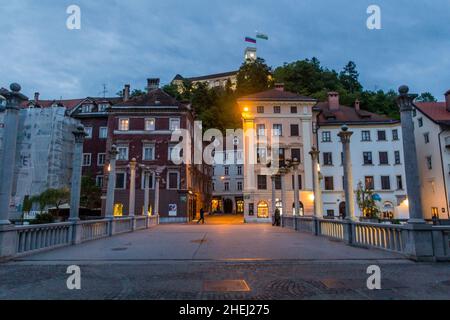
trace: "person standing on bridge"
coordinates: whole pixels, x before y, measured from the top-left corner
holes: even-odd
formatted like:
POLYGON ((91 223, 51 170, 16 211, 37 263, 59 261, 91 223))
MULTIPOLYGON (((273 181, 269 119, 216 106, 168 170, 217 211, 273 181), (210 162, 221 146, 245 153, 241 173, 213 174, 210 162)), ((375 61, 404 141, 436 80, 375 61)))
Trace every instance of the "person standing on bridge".
POLYGON ((198 225, 200 222, 201 220, 203 225, 205 222, 204 215, 205 213, 203 207, 200 209, 200 218, 197 222, 198 225))
POLYGON ((273 226, 280 226, 280 212, 278 208, 277 207, 274 213, 274 219, 273 226))

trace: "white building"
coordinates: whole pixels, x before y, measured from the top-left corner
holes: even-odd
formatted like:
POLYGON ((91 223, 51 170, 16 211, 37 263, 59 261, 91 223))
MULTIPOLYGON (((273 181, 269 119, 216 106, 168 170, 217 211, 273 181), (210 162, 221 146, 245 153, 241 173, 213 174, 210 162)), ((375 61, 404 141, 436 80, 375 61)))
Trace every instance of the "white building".
POLYGON ((321 183, 323 204, 323 216, 345 216, 345 201, 343 185, 342 147, 338 134, 345 123, 353 133, 350 144, 353 179, 353 187, 355 191, 355 216, 362 216, 356 200, 356 192, 360 181, 365 188, 370 189, 382 199, 377 203, 385 218, 408 219, 408 206, 404 165, 402 134, 400 121, 365 111, 360 109, 358 100, 353 108, 339 104, 339 94, 335 92, 329 92, 328 101, 319 103, 316 107, 319 112, 317 119, 317 142, 320 153, 320 163, 322 179, 321 183))
POLYGON ((431 219, 433 215, 445 220, 450 218, 449 208, 450 190, 450 90, 445 93, 445 102, 415 102, 416 108, 413 112, 413 118, 415 129, 415 140, 417 149, 423 210, 425 219, 431 219))
MULTIPOLYGON (((300 160, 299 171, 299 199, 300 215, 313 215, 312 162, 309 152, 314 142, 312 131, 313 110, 316 100, 285 91, 281 85, 276 88, 237 99, 242 112, 244 136, 244 182, 245 222, 272 222, 273 206, 281 208, 281 179, 279 175, 275 180, 275 203, 272 202, 272 173, 268 171, 266 159, 273 159, 278 158, 281 163, 288 159, 296 158, 300 160), (278 150, 279 156, 272 154, 274 150, 278 150)), ((282 177, 284 186, 286 203, 283 207, 287 210, 281 214, 292 215, 294 206, 294 176, 292 170, 282 177)))
POLYGON ((220 151, 215 153, 215 164, 213 167, 213 176, 212 180, 213 194, 212 204, 211 206, 212 212, 219 212, 227 214, 243 214, 244 212, 243 190, 244 182, 244 175, 243 150, 234 149, 227 151, 220 151))

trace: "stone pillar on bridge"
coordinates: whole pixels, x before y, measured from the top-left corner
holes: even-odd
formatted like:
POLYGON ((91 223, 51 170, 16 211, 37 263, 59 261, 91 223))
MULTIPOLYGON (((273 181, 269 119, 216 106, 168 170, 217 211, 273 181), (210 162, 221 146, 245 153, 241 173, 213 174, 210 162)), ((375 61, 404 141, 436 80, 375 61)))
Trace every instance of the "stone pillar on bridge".
POLYGON ((319 160, 319 156, 320 152, 313 146, 310 152, 309 152, 311 156, 312 160, 313 183, 314 199, 314 231, 315 235, 320 235, 320 224, 319 219, 323 219, 322 204, 322 196, 320 182, 319 160))
POLYGON ((130 171, 130 180, 129 201, 129 209, 128 216, 130 217, 134 217, 135 215, 135 199, 136 179, 136 173, 137 163, 136 158, 133 158, 130 163, 129 165, 130 171))
POLYGON ((153 215, 155 215, 155 216, 159 215, 159 197, 160 189, 159 191, 160 180, 161 178, 159 173, 155 173, 155 191, 154 208, 153 215))
POLYGON ((106 218, 113 219, 114 215, 114 197, 116 181, 116 158, 118 153, 116 145, 112 145, 110 152, 109 150, 110 160, 108 170, 109 171, 108 180, 106 200, 105 213, 106 218))
POLYGON ((299 159, 295 158, 293 158, 291 162, 292 168, 293 168, 294 184, 294 205, 295 211, 294 215, 300 216, 299 193, 299 174, 298 167, 300 163, 299 159))
POLYGON ((6 102, 4 121, 3 125, 4 129, 2 150, 0 162, 0 225, 10 225, 9 217, 9 213, 11 198, 13 187, 16 150, 17 139, 19 119, 20 104, 28 99, 27 97, 20 93, 21 87, 18 83, 14 83, 10 85, 10 91, 4 89, 0 89, 0 102, 4 106, 6 102))
POLYGON ((350 144, 351 137, 354 132, 348 131, 348 126, 344 125, 338 135, 341 139, 343 150, 343 165, 344 177, 343 181, 345 194, 346 214, 346 220, 353 221, 355 220, 355 216, 354 212, 355 208, 354 192, 353 187, 353 180, 351 159, 350 144))
POLYGON ((276 201, 276 180, 277 176, 275 175, 271 175, 271 188, 272 186, 271 195, 271 211, 272 219, 275 219, 276 201))
POLYGON ((144 216, 148 216, 149 202, 149 187, 150 189, 149 182, 149 177, 150 173, 146 170, 144 172, 144 201, 143 214, 144 216))
POLYGON ((71 190, 70 199, 70 214, 69 221, 73 221, 75 222, 80 220, 79 217, 80 200, 81 190, 82 164, 83 152, 83 143, 86 135, 84 127, 81 124, 73 133, 75 140, 74 150, 72 164, 71 190))

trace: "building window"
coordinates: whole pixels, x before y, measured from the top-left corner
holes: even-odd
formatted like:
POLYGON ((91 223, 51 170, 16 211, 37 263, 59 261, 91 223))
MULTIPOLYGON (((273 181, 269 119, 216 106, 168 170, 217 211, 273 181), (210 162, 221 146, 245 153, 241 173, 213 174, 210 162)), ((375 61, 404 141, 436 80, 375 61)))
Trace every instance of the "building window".
MULTIPOLYGON (((300 190, 302 189, 302 177, 299 173, 298 178, 299 191, 300 190)), ((295 182, 294 175, 292 175, 292 187, 293 191, 295 189, 294 182, 295 182)))
POLYGON ((266 149, 264 148, 257 148, 257 162, 258 164, 262 163, 266 163, 267 155, 266 149))
POLYGON ((155 129, 155 119, 153 118, 146 118, 145 121, 145 130, 148 131, 154 131, 155 129))
POLYGON ((394 154, 395 160, 395 164, 397 165, 401 164, 400 151, 395 151, 394 154))
POLYGON ((366 176, 365 179, 365 189, 368 190, 373 190, 375 189, 374 182, 374 177, 372 176, 366 176))
POLYGON ((242 175, 242 166, 237 166, 237 175, 242 175))
POLYGON ((429 137, 429 133, 424 133, 424 138, 425 144, 428 144, 430 142, 429 137))
POLYGON ((81 110, 82 108, 81 112, 84 113, 90 113, 92 109, 92 105, 90 104, 83 104, 81 110))
POLYGON ((296 148, 292 148, 294 149, 291 149, 291 156, 292 160, 297 159, 300 163, 301 159, 301 153, 300 149, 296 148))
POLYGON ((403 190, 403 182, 402 177, 403 176, 400 175, 396 176, 397 188, 397 190, 403 190))
POLYGON ((168 172, 168 189, 179 189, 179 173, 177 172, 168 172))
POLYGON ((84 153, 83 156, 83 164, 81 165, 86 166, 90 166, 91 164, 91 153, 84 153))
POLYGON ((104 166, 106 162, 106 153, 98 153, 97 158, 97 165, 100 166, 104 166))
POLYGON ((128 147, 124 146, 119 146, 118 148, 117 146, 118 156, 118 160, 124 161, 128 160, 128 147))
MULTIPOLYGON (((148 172, 148 183, 149 189, 154 189, 154 182, 153 173, 148 172)), ((142 173, 141 178, 141 189, 144 190, 145 188, 145 175, 146 174, 142 173)))
POLYGON ((365 130, 361 132, 361 140, 364 141, 371 141, 370 132, 370 131, 365 130))
POLYGON ((423 127, 423 118, 419 118, 418 121, 418 125, 419 127, 423 127))
POLYGON ((154 149, 154 145, 144 145, 143 150, 143 160, 146 161, 151 161, 155 159, 154 154, 155 154, 154 149))
POLYGON ((432 156, 428 156, 426 159, 427 167, 429 170, 432 170, 432 156))
POLYGON ((86 139, 91 139, 92 137, 93 128, 91 127, 85 127, 86 139))
POLYGON ((237 183, 237 189, 238 191, 242 191, 243 189, 243 182, 239 181, 237 183))
POLYGON ((106 127, 100 127, 99 130, 99 138, 101 139, 105 139, 107 138, 108 128, 106 127))
POLYGON ((325 189, 326 190, 330 191, 334 190, 334 180, 333 176, 327 176, 329 177, 324 177, 325 189))
POLYGON ((372 152, 363 152, 363 164, 366 165, 372 165, 373 163, 372 156, 372 152))
POLYGON ((390 176, 381 176, 381 189, 384 190, 389 190, 391 189, 390 180, 390 176))
POLYGON ((264 113, 264 106, 257 106, 257 113, 264 113))
POLYGON ((439 217, 438 208, 436 207, 432 207, 432 217, 440 218, 439 217))
POLYGON ((412 112, 412 116, 415 117, 417 116, 417 112, 416 108, 413 108, 412 112))
POLYGON ((273 124, 273 132, 272 130, 273 136, 282 136, 282 125, 280 124, 273 124))
POLYGON ((331 132, 329 131, 323 131, 322 134, 322 142, 329 142, 333 141, 331 139, 331 132))
POLYGON ((293 136, 299 136, 299 125, 297 124, 291 124, 290 127, 290 132, 291 130, 290 135, 293 136))
POLYGON ((229 182, 225 182, 224 185, 224 191, 229 191, 229 182))
POLYGON ((399 140, 398 130, 397 129, 393 129, 392 132, 392 139, 395 140, 399 140))
POLYGON ((275 190, 281 190, 282 188, 282 182, 281 177, 280 175, 276 175, 275 178, 275 190))
POLYGON ((108 104, 99 104, 98 109, 99 112, 105 112, 106 110, 109 106, 108 104))
POLYGON ((265 133, 265 125, 263 124, 258 124, 257 127, 257 135, 259 136, 263 136, 267 135, 265 133))
POLYGON ((257 178, 257 182, 258 190, 267 190, 267 176, 265 175, 258 175, 257 178))
POLYGON ((388 156, 388 152, 379 152, 379 161, 380 165, 388 165, 389 163, 388 156))
POLYGON ((324 152, 323 155, 323 165, 326 166, 331 166, 333 165, 332 154, 331 152, 324 152))
POLYGON ((101 175, 97 176, 96 177, 96 186, 100 188, 104 187, 103 186, 104 177, 101 175))
POLYGON ((334 217, 334 210, 332 209, 327 209, 326 213, 327 217, 334 217))
POLYGON ((281 113, 281 107, 279 106, 274 106, 273 109, 274 113, 279 113, 277 114, 281 113))
POLYGON ((229 174, 229 168, 230 167, 226 166, 224 168, 224 173, 227 177, 229 174))
POLYGON ((297 106, 291 106, 291 113, 294 114, 298 113, 298 111, 297 106))
POLYGON ((127 118, 121 118, 123 119, 119 119, 119 130, 122 131, 128 131, 129 129, 129 119, 127 118))
POLYGON ((170 131, 174 131, 180 129, 180 119, 178 118, 171 118, 169 121, 169 129, 170 131))
POLYGON ((377 133, 377 137, 378 141, 386 141, 386 131, 384 130, 378 130, 377 133))
POLYGON ((267 202, 266 201, 262 201, 258 203, 257 212, 257 217, 260 218, 268 218, 269 216, 269 207, 267 202))
POLYGON ((116 189, 125 189, 126 187, 126 173, 121 172, 117 172, 119 173, 116 173, 116 189))

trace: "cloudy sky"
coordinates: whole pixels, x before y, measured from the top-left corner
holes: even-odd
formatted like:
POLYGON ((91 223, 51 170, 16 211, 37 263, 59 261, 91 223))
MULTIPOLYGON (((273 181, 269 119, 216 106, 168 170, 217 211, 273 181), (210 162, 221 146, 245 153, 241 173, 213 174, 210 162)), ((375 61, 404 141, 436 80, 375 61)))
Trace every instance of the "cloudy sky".
POLYGON ((244 36, 254 36, 256 30, 269 34, 270 40, 258 42, 258 53, 273 67, 289 62, 315 56, 326 66, 339 71, 348 60, 356 61, 363 85, 368 89, 390 89, 406 82, 414 92, 430 91, 441 101, 445 91, 450 88, 450 0, 417 1, 397 0, 314 0, 95 0, 39 0, 0 0, 0 86, 5 86, 14 81, 21 83, 25 94, 31 96, 38 90, 44 99, 98 96, 106 83, 108 95, 114 95, 127 82, 134 88, 144 89, 147 77, 160 77, 163 84, 170 82, 174 75, 194 76, 235 70, 241 64, 245 47, 244 36), (382 30, 370 30, 366 28, 367 6, 375 4, 381 8, 382 30), (81 30, 66 29, 67 7, 74 4, 81 8, 81 30))

